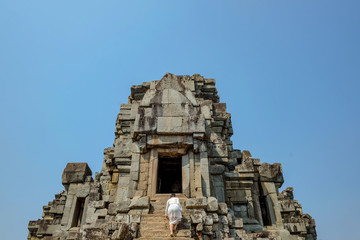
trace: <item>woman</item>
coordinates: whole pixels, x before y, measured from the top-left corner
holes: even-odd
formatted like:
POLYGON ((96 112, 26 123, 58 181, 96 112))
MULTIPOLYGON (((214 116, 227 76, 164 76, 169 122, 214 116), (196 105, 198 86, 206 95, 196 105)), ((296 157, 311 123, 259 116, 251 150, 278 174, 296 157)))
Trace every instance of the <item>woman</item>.
POLYGON ((176 230, 178 224, 181 220, 182 216, 181 214, 182 208, 180 204, 179 197, 178 199, 174 193, 172 193, 170 197, 167 201, 166 205, 165 214, 166 218, 169 219, 170 231, 170 236, 173 237, 174 237, 174 232, 172 231, 176 230))

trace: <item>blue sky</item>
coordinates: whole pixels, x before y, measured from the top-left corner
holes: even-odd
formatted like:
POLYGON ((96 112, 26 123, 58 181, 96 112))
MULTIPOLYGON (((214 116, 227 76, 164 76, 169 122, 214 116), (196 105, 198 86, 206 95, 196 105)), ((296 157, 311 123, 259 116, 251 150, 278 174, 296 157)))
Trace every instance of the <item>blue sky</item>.
POLYGON ((55 194, 62 190, 61 175, 67 162, 88 162, 93 172, 100 171, 103 158, 103 149, 113 145, 116 116, 122 103, 126 103, 131 86, 147 81, 158 80, 167 72, 184 75, 198 73, 208 78, 215 78, 221 101, 227 103, 228 112, 232 114, 234 148, 248 150, 263 162, 280 162, 283 166, 285 181, 283 188, 290 186, 295 188, 295 197, 302 205, 304 210, 316 219, 319 240, 356 239, 360 212, 358 204, 360 197, 358 182, 360 137, 359 86, 360 66, 359 1, 308 0, 250 1, 122 1, 118 0, 90 1, 0 0, 0 6, 0 193, 0 227, 2 239, 25 239, 27 235, 27 222, 41 217, 42 206, 53 200, 55 194))

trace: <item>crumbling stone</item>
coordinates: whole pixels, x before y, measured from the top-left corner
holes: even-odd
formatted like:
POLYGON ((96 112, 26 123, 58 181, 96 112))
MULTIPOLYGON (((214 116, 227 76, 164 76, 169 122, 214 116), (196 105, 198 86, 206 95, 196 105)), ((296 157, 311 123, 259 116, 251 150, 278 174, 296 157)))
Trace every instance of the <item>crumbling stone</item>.
POLYGON ((130 209, 139 208, 149 208, 150 206, 150 198, 147 196, 146 196, 135 200, 133 200, 129 206, 130 209))
POLYGON ((194 224, 198 223, 202 223, 203 219, 202 215, 198 213, 194 213, 196 214, 192 214, 190 215, 191 219, 191 223, 195 223, 194 224))
POLYGON ((65 186, 70 184, 71 183, 84 183, 85 181, 87 176, 91 176, 92 174, 92 172, 87 164, 88 163, 68 163, 65 168, 62 175, 62 184, 65 186))
POLYGON ((219 203, 219 209, 218 213, 221 214, 227 214, 228 212, 228 207, 226 203, 219 203))
POLYGON ((207 199, 205 198, 190 198, 192 199, 188 199, 185 203, 186 208, 190 208, 201 209, 201 208, 205 209, 207 206, 207 199))
POLYGON ((227 111, 226 104, 220 102, 214 79, 207 79, 199 74, 180 76, 167 73, 162 79, 132 86, 128 103, 122 104, 116 120, 114 146, 105 149, 102 170, 92 178, 92 172, 86 163, 68 163, 63 172, 62 180, 65 190, 55 195, 55 199, 43 207, 42 219, 30 221, 28 227, 29 232, 28 240, 58 240, 107 239, 118 240, 143 239, 168 239, 168 222, 164 215, 165 205, 171 191, 178 193, 183 209, 183 217, 176 234, 180 239, 245 240, 313 240, 317 238, 315 220, 309 215, 303 213, 302 206, 294 199, 293 188, 288 188, 280 193, 279 189, 284 182, 281 163, 261 163, 260 159, 253 157, 250 151, 234 149, 231 139, 233 132, 231 116, 227 111), (179 184, 172 188, 177 179, 179 184))
POLYGON ((207 211, 210 212, 216 212, 218 209, 218 200, 214 197, 209 197, 207 203, 208 203, 207 206, 207 211))

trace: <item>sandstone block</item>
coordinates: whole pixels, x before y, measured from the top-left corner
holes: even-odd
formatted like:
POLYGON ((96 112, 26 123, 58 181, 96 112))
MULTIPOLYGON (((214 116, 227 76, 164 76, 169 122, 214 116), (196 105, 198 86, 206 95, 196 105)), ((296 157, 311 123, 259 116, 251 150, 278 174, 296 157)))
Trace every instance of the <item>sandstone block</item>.
POLYGON ((202 223, 203 219, 202 214, 198 213, 195 213, 190 215, 191 223, 202 223))
POLYGON ((132 139, 130 138, 121 136, 115 140, 114 155, 115 158, 130 158, 132 153, 131 154, 132 139))
POLYGON ((196 231, 199 232, 203 231, 203 224, 202 223, 198 223, 196 226, 196 231))
POLYGON ((203 231, 202 231, 204 235, 212 235, 212 230, 213 230, 212 226, 204 226, 203 229, 203 231))
POLYGON ((185 204, 186 208, 190 209, 193 208, 198 209, 200 208, 205 209, 207 206, 207 198, 191 198, 187 200, 186 200, 185 204))
POLYGON ((130 216, 128 215, 121 214, 117 214, 115 218, 115 221, 120 222, 126 223, 130 223, 130 216))
POLYGON ((112 240, 125 240, 130 239, 130 229, 128 224, 121 223, 119 226, 119 229, 115 231, 114 232, 111 237, 112 240))
POLYGON ((210 168, 210 174, 217 175, 222 174, 224 172, 225 168, 225 166, 223 165, 218 164, 214 165, 211 165, 210 168))
POLYGON ((150 200, 149 196, 145 196, 135 200, 133 200, 129 206, 130 209, 143 208, 149 208, 150 206, 150 200))
POLYGON ((100 200, 98 201, 94 201, 92 202, 94 207, 97 208, 104 208, 105 206, 105 201, 104 200, 100 200))
POLYGON ((141 215, 130 215, 130 223, 140 223, 141 219, 141 215))
POLYGON ((206 216, 204 223, 205 226, 208 226, 213 225, 213 220, 212 216, 208 215, 209 216, 206 216))
POLYGON ((243 219, 241 218, 235 218, 233 225, 234 228, 239 229, 243 228, 243 219))
POLYGON ((284 227, 291 233, 307 232, 306 231, 306 227, 304 223, 284 223, 284 227))
POLYGON ((228 157, 228 153, 227 146, 225 143, 221 143, 217 144, 213 143, 208 145, 208 153, 209 157, 214 157, 212 158, 221 157, 228 157))
POLYGON ((228 224, 230 226, 234 225, 233 224, 234 215, 231 211, 227 214, 228 224))
POLYGON ((282 171, 281 164, 277 163, 272 164, 264 163, 260 165, 259 169, 260 179, 261 181, 265 181, 274 182, 283 183, 284 179, 283 180, 283 175, 282 171))
POLYGON ((96 209, 94 215, 97 219, 98 216, 105 217, 107 215, 108 211, 107 209, 96 209))
POLYGON ((137 238, 138 237, 139 225, 140 224, 135 223, 131 223, 130 226, 131 237, 133 238, 137 238))
POLYGON ((218 200, 214 197, 208 197, 207 204, 208 202, 207 207, 207 211, 210 212, 214 212, 218 211, 218 200))
POLYGON ((130 201, 123 201, 119 203, 110 203, 108 207, 108 213, 111 215, 116 215, 118 213, 127 213, 129 211, 129 207, 130 201))
POLYGON ((213 220, 213 224, 218 224, 219 222, 219 218, 218 214, 214 213, 209 213, 209 216, 211 216, 213 220))
POLYGON ((77 191, 76 196, 80 198, 84 198, 88 196, 90 192, 90 185, 88 184, 80 186, 77 189, 77 191))
POLYGON ((258 231, 262 231, 263 230, 263 226, 259 225, 244 225, 243 227, 244 231, 245 229, 247 233, 258 231))
POLYGON ((219 221, 224 225, 228 225, 229 224, 227 216, 223 215, 220 215, 219 217, 219 221))
POLYGON ((243 152, 242 163, 236 166, 237 171, 240 173, 250 172, 254 172, 254 167, 252 159, 248 158, 244 158, 244 152, 246 151, 243 152))
POLYGON ((279 201, 280 205, 281 212, 294 212, 295 210, 294 201, 292 200, 281 200, 283 201, 279 201))
POLYGON ((71 183, 83 183, 85 180, 87 176, 91 176, 92 174, 92 172, 87 164, 88 163, 68 163, 65 168, 62 175, 62 183, 65 187, 65 185, 69 185, 71 183))
POLYGON ((117 165, 131 165, 131 158, 127 157, 116 157, 114 161, 114 164, 117 165))
POLYGON ((224 203, 220 202, 219 204, 218 202, 219 207, 218 212, 220 214, 226 215, 228 212, 228 208, 226 203, 224 203))

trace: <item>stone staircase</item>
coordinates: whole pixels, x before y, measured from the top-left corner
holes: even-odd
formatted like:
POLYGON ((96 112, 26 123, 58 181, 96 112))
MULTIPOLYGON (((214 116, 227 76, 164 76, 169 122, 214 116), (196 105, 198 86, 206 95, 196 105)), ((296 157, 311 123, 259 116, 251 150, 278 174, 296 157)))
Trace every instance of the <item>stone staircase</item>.
POLYGON ((185 209, 185 205, 186 197, 178 196, 183 209, 182 213, 183 217, 181 223, 179 223, 176 231, 174 231, 176 237, 170 237, 169 223, 165 216, 165 212, 166 202, 170 196, 166 195, 164 196, 158 196, 151 200, 151 206, 150 213, 146 215, 142 215, 140 227, 140 238, 136 239, 149 240, 187 240, 191 239, 190 220, 190 215, 189 210, 185 209))

